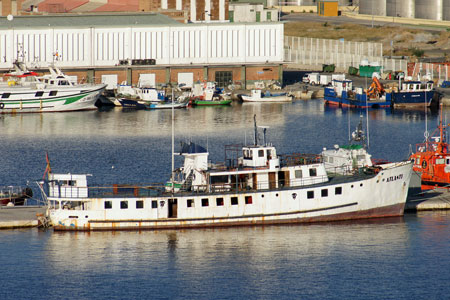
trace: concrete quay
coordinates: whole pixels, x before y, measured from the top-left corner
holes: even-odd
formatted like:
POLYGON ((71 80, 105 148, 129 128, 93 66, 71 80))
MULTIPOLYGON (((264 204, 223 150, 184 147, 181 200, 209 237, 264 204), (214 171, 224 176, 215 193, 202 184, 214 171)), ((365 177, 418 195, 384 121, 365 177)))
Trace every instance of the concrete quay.
POLYGON ((439 189, 427 191, 421 191, 420 184, 420 178, 417 173, 413 172, 411 179, 408 195, 405 207, 405 211, 415 211, 438 210, 450 210, 450 190, 444 189, 439 189))
POLYGON ((20 206, 10 207, 2 206, 0 209, 0 229, 26 228, 29 227, 38 227, 38 219, 37 214, 45 214, 46 206, 20 206))

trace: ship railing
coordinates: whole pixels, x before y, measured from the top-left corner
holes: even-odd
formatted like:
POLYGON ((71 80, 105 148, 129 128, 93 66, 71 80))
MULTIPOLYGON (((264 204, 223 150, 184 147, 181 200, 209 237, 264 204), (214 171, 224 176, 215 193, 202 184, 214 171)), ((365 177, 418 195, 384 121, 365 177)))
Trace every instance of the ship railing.
POLYGON ((111 186, 102 186, 80 187, 71 187, 70 190, 65 191, 56 193, 52 195, 48 195, 48 197, 54 199, 62 198, 69 200, 72 198, 76 201, 80 199, 91 198, 108 198, 131 197, 148 197, 157 196, 163 192, 165 185, 161 183, 159 184, 142 185, 126 184, 114 184, 111 186))
POLYGON ((419 153, 427 151, 436 151, 438 148, 439 142, 429 141, 428 142, 416 144, 416 153, 419 153))
POLYGON ((322 155, 312 154, 292 153, 294 154, 284 154, 279 156, 280 158, 280 165, 283 166, 306 165, 311 164, 323 163, 322 155))

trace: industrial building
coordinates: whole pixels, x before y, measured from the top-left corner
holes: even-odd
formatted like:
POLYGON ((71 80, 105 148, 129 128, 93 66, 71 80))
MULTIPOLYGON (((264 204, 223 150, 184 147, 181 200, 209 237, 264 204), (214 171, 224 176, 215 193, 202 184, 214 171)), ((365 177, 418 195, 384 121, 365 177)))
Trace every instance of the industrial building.
POLYGON ((359 13, 362 14, 397 17, 426 19, 442 21, 446 21, 450 20, 450 0, 359 0, 359 13))
POLYGON ((160 14, 150 13, 128 14, 78 15, 27 16, 0 19, 0 68, 4 70, 10 69, 16 59, 25 61, 29 67, 44 71, 49 64, 54 64, 63 69, 66 73, 97 82, 105 75, 115 75, 119 83, 123 81, 136 84, 141 74, 153 75, 154 85, 176 83, 192 84, 192 82, 214 80, 223 85, 238 82, 245 87, 259 80, 281 80, 283 57, 283 24, 279 22, 251 23, 210 23, 182 24, 160 14))
POLYGON ((156 12, 164 14, 183 22, 216 21, 224 21, 228 20, 228 6, 229 0, 129 0, 74 0, 70 1, 64 0, 0 0, 0 15, 6 16, 10 14, 15 15, 20 15, 58 13, 84 13, 89 12, 93 13, 110 12, 156 12))

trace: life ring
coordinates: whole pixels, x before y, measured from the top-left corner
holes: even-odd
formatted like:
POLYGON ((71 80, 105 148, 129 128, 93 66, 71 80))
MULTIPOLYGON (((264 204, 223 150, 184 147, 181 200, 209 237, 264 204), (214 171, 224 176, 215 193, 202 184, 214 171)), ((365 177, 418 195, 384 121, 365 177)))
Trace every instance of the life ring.
POLYGON ((427 165, 427 161, 426 163, 425 159, 422 163, 422 168, 425 169, 426 169, 427 165))
POLYGON ((0 102, 0 109, 3 109, 5 105, 4 103, 0 102))

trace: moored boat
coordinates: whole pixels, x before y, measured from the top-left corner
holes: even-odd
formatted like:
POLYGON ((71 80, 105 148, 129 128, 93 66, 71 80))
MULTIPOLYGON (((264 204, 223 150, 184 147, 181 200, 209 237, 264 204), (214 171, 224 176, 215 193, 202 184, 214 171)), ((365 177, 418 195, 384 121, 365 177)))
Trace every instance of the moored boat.
MULTIPOLYGON (((403 81, 399 80, 399 86, 393 89, 392 103, 394 107, 418 107, 431 106, 438 95, 435 91, 433 81, 403 81)), ((440 101, 436 101, 437 104, 440 101)))
POLYGON ((262 90, 258 89, 252 89, 250 95, 239 95, 243 102, 290 102, 293 100, 293 96, 287 93, 272 93, 269 91, 262 93, 262 90))
POLYGON ((255 125, 255 143, 241 147, 225 146, 225 163, 213 164, 209 162, 207 149, 193 143, 185 144, 179 153, 184 157, 184 165, 173 172, 168 185, 162 186, 113 185, 109 188, 87 186, 87 174, 50 174, 48 180, 42 183, 42 192, 49 204, 48 215, 56 230, 91 230, 150 229, 205 227, 248 225, 283 224, 323 221, 331 221, 403 215, 412 166, 410 161, 379 165, 377 170, 362 168, 340 174, 328 173, 321 155, 302 154, 278 155, 274 146, 258 138, 258 130, 255 125))
POLYGON ((427 137, 425 142, 417 144, 415 152, 411 154, 410 159, 414 162, 413 166, 413 170, 419 174, 421 178, 421 190, 428 190, 440 188, 450 189, 450 149, 446 139, 446 128, 450 125, 444 125, 442 118, 442 106, 441 108, 439 125, 436 130, 432 133, 431 138, 426 134, 427 137))
POLYGON ((33 195, 32 189, 28 187, 14 186, 0 186, 0 206, 22 206, 26 204, 26 200, 32 197, 33 195))
POLYGON ((58 112, 96 109, 95 103, 107 85, 102 84, 77 84, 57 68, 49 67, 50 75, 39 77, 34 72, 30 72, 24 67, 23 63, 16 62, 16 72, 6 74, 9 83, 0 85, 0 113, 16 113, 39 112, 58 112))
POLYGON ((384 90, 381 86, 378 79, 374 77, 370 88, 365 92, 362 87, 353 88, 353 81, 348 79, 336 79, 332 80, 332 86, 324 88, 324 98, 325 104, 334 105, 342 107, 363 108, 385 108, 391 106, 392 94, 384 90))

